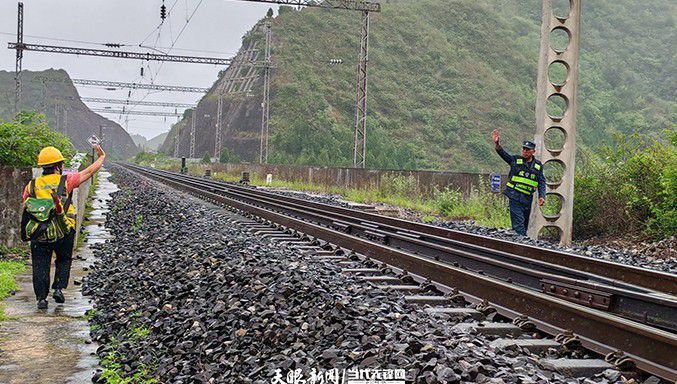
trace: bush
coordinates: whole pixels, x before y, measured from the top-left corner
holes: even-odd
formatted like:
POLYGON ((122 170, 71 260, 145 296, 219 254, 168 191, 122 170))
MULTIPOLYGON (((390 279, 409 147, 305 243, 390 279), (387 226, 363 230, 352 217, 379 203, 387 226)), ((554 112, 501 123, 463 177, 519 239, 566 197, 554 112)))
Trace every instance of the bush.
POLYGON ((487 191, 485 184, 480 177, 480 183, 478 187, 473 187, 468 197, 466 197, 458 190, 451 189, 448 187, 443 190, 435 189, 433 194, 436 207, 441 214, 451 219, 458 220, 475 220, 480 226, 495 227, 510 227, 510 218, 506 200, 502 195, 495 195, 487 191))
POLYGON ((200 162, 203 164, 211 164, 211 158, 207 152, 206 151, 200 162))
POLYGON ((223 148, 220 155, 219 160, 220 163, 228 163, 237 164, 241 162, 241 160, 239 156, 228 148, 223 148))
POLYGON ((591 164, 579 170, 575 179, 574 220, 574 235, 578 238, 609 235, 619 235, 631 232, 640 232, 655 238, 669 237, 677 233, 677 133, 667 132, 668 140, 648 140, 638 135, 617 135, 615 145, 603 147, 601 151, 604 158, 601 164, 591 164))
POLYGON ((35 113, 22 112, 17 115, 15 119, 8 121, 0 120, 0 165, 19 166, 37 166, 37 158, 41 149, 47 146, 53 146, 59 149, 66 159, 70 159, 76 151, 67 136, 53 131, 49 129, 44 115, 35 113))
POLYGON ((133 161, 134 163, 141 164, 147 164, 155 161, 157 156, 156 154, 151 152, 141 151, 134 156, 133 161))

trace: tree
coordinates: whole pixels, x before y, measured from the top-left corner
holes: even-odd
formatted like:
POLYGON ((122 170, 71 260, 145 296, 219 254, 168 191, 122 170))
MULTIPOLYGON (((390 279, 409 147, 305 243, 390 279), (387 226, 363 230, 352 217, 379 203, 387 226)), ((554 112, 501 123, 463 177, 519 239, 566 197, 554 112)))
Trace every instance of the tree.
POLYGON ((202 156, 201 163, 204 164, 210 164, 211 162, 211 158, 207 152, 206 151, 203 157, 202 156))
POLYGON ((6 121, 0 120, 0 165, 19 166, 37 166, 37 157, 41 149, 47 146, 53 146, 60 150, 67 161, 72 157, 75 152, 74 146, 70 141, 67 136, 53 131, 49 129, 44 115, 33 112, 21 112, 12 120, 6 121))
POLYGON ((274 12, 272 8, 269 8, 268 13, 267 11, 267 16, 268 18, 272 18, 274 14, 274 12))
POLYGON ((235 153, 229 149, 227 148, 223 148, 220 155, 219 160, 220 163, 240 163, 241 161, 240 157, 235 153))

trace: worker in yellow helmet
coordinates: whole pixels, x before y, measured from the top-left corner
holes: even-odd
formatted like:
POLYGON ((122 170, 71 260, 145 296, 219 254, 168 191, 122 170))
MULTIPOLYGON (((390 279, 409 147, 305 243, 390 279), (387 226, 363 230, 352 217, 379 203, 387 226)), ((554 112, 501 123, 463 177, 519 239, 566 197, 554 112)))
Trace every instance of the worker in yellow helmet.
MULTIPOLYGON (((25 211, 28 206, 28 199, 32 202, 46 201, 53 198, 57 203, 57 212, 62 213, 61 220, 63 230, 39 230, 31 232, 31 236, 27 236, 26 240, 30 240, 32 267, 33 286, 39 309, 46 309, 48 305, 47 300, 49 289, 52 254, 56 253, 55 268, 55 276, 52 286, 54 300, 58 303, 65 303, 65 298, 62 290, 68 287, 74 244, 76 222, 75 207, 71 204, 72 192, 84 182, 92 177, 102 166, 105 158, 105 153, 98 144, 94 148, 98 156, 97 160, 81 172, 64 174, 64 158, 62 154, 57 148, 49 146, 42 149, 38 157, 38 166, 43 168, 42 175, 31 181, 24 189, 23 198, 25 205, 25 211)), ((22 237, 27 227, 22 219, 22 237)), ((59 228, 59 226, 52 226, 48 228, 59 228)))

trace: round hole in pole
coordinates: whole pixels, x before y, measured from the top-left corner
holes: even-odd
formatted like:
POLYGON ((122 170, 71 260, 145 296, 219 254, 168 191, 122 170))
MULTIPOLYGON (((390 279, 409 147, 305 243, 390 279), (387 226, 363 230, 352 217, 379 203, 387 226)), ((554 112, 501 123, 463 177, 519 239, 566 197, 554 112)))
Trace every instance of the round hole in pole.
POLYGON ((567 136, 565 130, 558 126, 552 126, 547 129, 544 134, 544 143, 545 149, 555 155, 560 153, 564 148, 567 136))
POLYGON ((563 204, 563 198, 560 194, 554 193, 547 193, 544 204, 540 208, 542 213, 547 220, 554 220, 560 217, 563 204))
POLYGON ((548 78, 552 85, 556 87, 560 87, 564 86, 568 79, 569 73, 569 68, 568 64, 563 61, 557 60, 552 62, 549 66, 548 71, 548 78))
POLYGON ((559 160, 551 160, 543 164, 543 172, 546 179, 546 183, 551 186, 556 186, 562 183, 562 182, 566 168, 565 164, 559 160))
POLYGON ((569 16, 571 12, 571 0, 551 0, 553 16, 558 19, 562 21, 566 20, 569 16))
POLYGON ((565 115, 568 108, 568 100, 564 94, 556 93, 549 96, 546 102, 546 112, 550 118, 556 121, 559 121, 563 119, 565 115))
POLYGON ((562 230, 557 226, 551 225, 547 225, 540 229, 538 235, 538 239, 553 242, 559 242, 561 238, 562 230))
POLYGON ((570 31, 566 28, 562 27, 557 27, 552 29, 549 36, 550 47, 557 53, 561 53, 567 50, 571 39, 570 31))

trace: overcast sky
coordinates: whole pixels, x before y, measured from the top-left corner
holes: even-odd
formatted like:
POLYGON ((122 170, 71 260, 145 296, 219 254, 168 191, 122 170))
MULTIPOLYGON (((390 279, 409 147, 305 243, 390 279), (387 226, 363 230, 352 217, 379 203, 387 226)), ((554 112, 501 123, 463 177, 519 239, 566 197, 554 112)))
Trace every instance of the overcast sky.
MULTIPOLYGON (((42 44, 105 49, 101 43, 119 43, 131 45, 119 49, 137 52, 148 52, 147 48, 140 48, 139 43, 166 51, 174 43, 172 54, 196 56, 231 57, 240 48, 242 36, 272 7, 277 15, 277 5, 231 0, 165 0, 166 7, 173 10, 159 29, 161 0, 24 0, 24 42, 42 44)), ((23 70, 64 69, 74 78, 131 82, 152 82, 160 84, 208 87, 214 82, 221 67, 203 64, 164 63, 46 53, 27 51, 24 55, 23 70), (144 78, 140 78, 140 67, 145 66, 144 78)), ((16 41, 16 25, 17 1, 0 0, 0 69, 14 71, 15 51, 7 49, 7 42, 16 41)), ((150 138, 167 130, 176 119, 144 116, 129 116, 129 131, 150 138)), ((202 94, 132 90, 131 100, 140 100, 196 103, 202 94)), ((127 98, 128 90, 108 91, 104 89, 86 86, 77 86, 81 97, 127 98)), ((164 110, 173 112, 172 108, 146 107, 134 107, 138 110, 164 110)), ((90 108, 104 108, 102 104, 89 104, 90 108)), ((115 115, 103 115, 116 121, 120 118, 115 115)), ((124 126, 124 118, 118 122, 124 126)))

